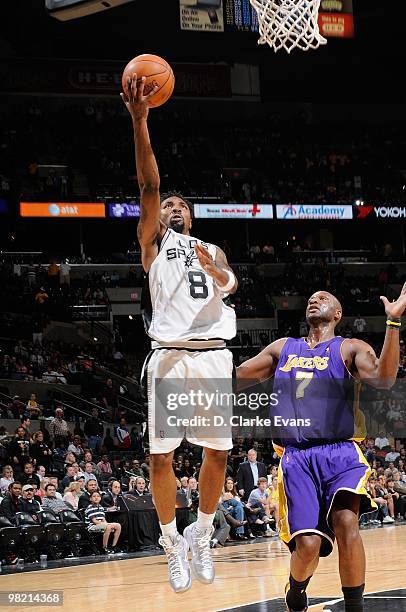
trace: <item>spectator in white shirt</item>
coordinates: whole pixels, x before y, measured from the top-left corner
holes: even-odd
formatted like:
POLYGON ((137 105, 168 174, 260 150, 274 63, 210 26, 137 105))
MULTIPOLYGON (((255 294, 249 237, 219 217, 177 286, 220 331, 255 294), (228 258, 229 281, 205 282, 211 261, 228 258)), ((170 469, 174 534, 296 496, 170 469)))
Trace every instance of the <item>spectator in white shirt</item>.
POLYGON ((79 458, 84 454, 84 450, 82 446, 81 438, 79 435, 75 435, 73 439, 73 441, 68 447, 68 452, 70 452, 74 453, 77 458, 79 458))
POLYGON ((383 431, 380 431, 377 438, 375 440, 375 446, 381 450, 383 448, 389 446, 389 442, 383 431))
POLYGON ((40 353, 38 349, 37 349, 31 354, 30 359, 30 363, 38 366, 41 367, 44 365, 44 359, 42 355, 40 353))
POLYGON ((391 449, 390 452, 387 453, 385 457, 385 463, 394 462, 400 455, 400 453, 396 451, 396 447, 393 445, 391 445, 391 449))
POLYGON ((11 483, 14 482, 13 474, 13 470, 12 466, 8 465, 5 465, 2 472, 2 476, 0 480, 0 493, 5 494, 3 493, 7 492, 11 483))
POLYGON ((189 493, 188 478, 187 476, 183 476, 185 477, 181 477, 180 482, 181 486, 181 490, 188 496, 189 493))
POLYGON ((45 476, 46 471, 44 466, 40 465, 39 465, 36 470, 36 474, 40 480, 41 482, 45 476))
POLYGON ((43 373, 42 377, 42 381, 47 383, 60 384, 67 384, 67 380, 66 379, 62 373, 54 369, 53 370, 51 366, 47 366, 47 371, 43 373))
POLYGON ((363 318, 358 314, 356 318, 353 323, 353 327, 354 331, 358 334, 363 334, 366 330, 367 324, 365 319, 363 318))
MULTIPOLYGON (((257 512, 254 516, 248 515, 249 522, 261 525, 269 523, 271 519, 270 515, 269 500, 269 496, 267 490, 267 477, 262 477, 258 479, 258 486, 250 494, 246 506, 257 512)), ((266 535, 275 535, 275 532, 265 532, 266 535)))
POLYGON ((393 403, 389 408, 387 415, 388 422, 389 421, 394 421, 401 420, 402 416, 402 413, 400 409, 393 403))
POLYGON ((65 261, 61 263, 59 267, 60 277, 60 285, 65 284, 70 285, 70 273, 71 267, 68 262, 68 260, 65 260, 65 261))

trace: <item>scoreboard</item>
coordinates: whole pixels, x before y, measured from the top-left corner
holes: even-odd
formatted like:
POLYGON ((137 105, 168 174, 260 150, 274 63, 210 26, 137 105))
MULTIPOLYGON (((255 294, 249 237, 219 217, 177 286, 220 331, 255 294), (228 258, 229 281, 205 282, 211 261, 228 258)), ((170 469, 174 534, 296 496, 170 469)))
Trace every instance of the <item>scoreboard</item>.
MULTIPOLYGON (((181 30, 209 32, 246 32, 259 33, 259 26, 257 12, 251 5, 249 0, 179 0, 181 30)), ((318 21, 321 34, 326 37, 352 38, 354 34, 354 24, 352 0, 321 0, 318 21)), ((125 0, 114 0, 119 3, 125 0)))
POLYGON ((259 27, 258 22, 257 14, 254 8, 250 4, 250 0, 225 0, 225 26, 228 31, 245 31, 258 32, 259 27))

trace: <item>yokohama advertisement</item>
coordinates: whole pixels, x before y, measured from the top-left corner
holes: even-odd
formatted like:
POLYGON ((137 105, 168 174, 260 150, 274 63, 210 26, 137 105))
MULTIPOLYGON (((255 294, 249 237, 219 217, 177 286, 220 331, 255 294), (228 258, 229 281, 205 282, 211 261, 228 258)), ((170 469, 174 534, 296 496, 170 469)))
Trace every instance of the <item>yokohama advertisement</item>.
POLYGON ((362 206, 356 207, 357 216, 355 217, 358 219, 366 219, 364 218, 373 219, 406 219, 406 205, 401 206, 399 205, 390 206, 386 205, 380 206, 370 206, 362 206))

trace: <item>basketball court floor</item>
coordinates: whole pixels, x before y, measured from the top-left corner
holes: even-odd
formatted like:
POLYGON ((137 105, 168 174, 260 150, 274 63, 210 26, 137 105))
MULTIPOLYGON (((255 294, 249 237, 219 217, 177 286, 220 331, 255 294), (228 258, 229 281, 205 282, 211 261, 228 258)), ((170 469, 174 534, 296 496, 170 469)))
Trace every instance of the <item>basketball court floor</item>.
MULTIPOLYGON (((102 612, 106 610, 125 611, 138 610, 144 612, 190 610, 194 612, 221 611, 225 610, 247 612, 284 612, 283 593, 289 570, 289 552, 279 539, 269 538, 263 541, 231 546, 213 550, 217 575, 214 585, 203 585, 196 581, 188 592, 175 595, 168 586, 166 561, 163 555, 146 556, 130 559, 118 559, 95 563, 86 563, 37 571, 20 571, 13 567, 11 573, 3 574, 0 578, 2 596, 0 609, 28 611, 26 606, 10 606, 6 603, 4 593, 10 591, 62 590, 65 602, 56 609, 68 612, 102 612)), ((367 554, 366 597, 365 612, 406 612, 406 524, 361 531, 367 554)), ((338 570, 337 548, 328 559, 322 559, 316 575, 309 585, 310 611, 344 612, 338 570)), ((53 608, 37 605, 35 610, 47 612, 53 608)))

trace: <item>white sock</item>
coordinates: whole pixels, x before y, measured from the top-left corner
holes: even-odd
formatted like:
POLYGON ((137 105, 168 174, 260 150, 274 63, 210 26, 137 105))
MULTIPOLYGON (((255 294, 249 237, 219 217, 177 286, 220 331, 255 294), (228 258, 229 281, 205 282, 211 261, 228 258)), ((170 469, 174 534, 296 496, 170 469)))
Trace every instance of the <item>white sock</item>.
POLYGON ((198 511, 198 516, 196 524, 196 526, 199 530, 204 531, 210 529, 213 523, 215 512, 210 514, 208 514, 201 512, 199 508, 198 511))
POLYGON ((160 523, 160 527, 162 532, 163 537, 173 537, 178 533, 176 523, 176 518, 175 518, 169 523, 164 525, 160 523))

